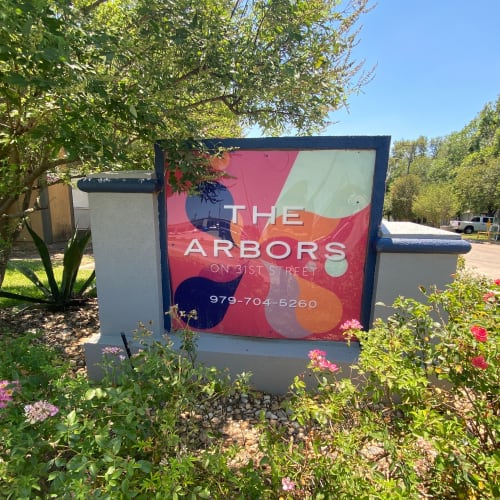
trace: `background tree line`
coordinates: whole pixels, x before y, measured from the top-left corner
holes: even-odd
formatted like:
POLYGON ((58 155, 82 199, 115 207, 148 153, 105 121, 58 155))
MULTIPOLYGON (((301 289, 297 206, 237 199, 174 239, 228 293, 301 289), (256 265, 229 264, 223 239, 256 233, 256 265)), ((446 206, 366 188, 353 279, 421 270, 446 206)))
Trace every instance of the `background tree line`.
POLYGON ((429 139, 423 136, 413 140, 403 140, 394 142, 389 161, 385 210, 386 215, 396 220, 419 220, 435 226, 446 224, 454 216, 468 212, 494 214, 495 210, 500 209, 500 95, 495 102, 486 104, 477 116, 461 130, 444 137, 429 139))

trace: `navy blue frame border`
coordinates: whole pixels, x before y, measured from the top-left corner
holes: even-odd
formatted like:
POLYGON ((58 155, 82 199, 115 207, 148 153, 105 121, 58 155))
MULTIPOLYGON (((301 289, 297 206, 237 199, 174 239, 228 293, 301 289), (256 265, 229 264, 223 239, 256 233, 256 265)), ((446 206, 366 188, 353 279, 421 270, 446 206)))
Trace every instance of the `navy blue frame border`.
MULTIPOLYGON (((374 150, 376 154, 373 181, 372 195, 364 279, 360 322, 367 330, 370 325, 374 291, 375 271, 376 266, 378 233, 382 218, 385 192, 385 184, 390 147, 391 136, 319 136, 313 137, 250 138, 246 139, 213 139, 200 141, 207 149, 216 151, 220 148, 232 148, 240 150, 315 150, 327 149, 336 150, 374 150)), ((158 198, 159 207, 160 241, 162 268, 162 278, 164 310, 169 311, 171 304, 171 287, 168 267, 166 222, 167 218, 164 191, 165 185, 164 176, 165 154, 161 144, 169 141, 158 141, 155 145, 155 169, 157 180, 162 189, 158 198)), ((165 315, 165 330, 170 331, 170 320, 168 315, 165 315)))

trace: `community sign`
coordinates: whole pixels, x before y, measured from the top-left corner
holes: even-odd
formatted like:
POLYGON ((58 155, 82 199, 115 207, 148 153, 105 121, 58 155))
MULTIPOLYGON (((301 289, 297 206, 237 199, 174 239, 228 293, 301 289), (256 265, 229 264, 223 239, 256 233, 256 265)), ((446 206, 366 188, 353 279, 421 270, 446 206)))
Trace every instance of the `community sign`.
MULTIPOLYGON (((174 193, 165 188, 160 207, 164 266, 164 304, 166 309, 175 304, 179 311, 196 311, 196 317, 190 319, 190 326, 199 331, 261 338, 343 340, 341 326, 345 321, 355 319, 367 325, 370 319, 375 271, 375 241, 382 214, 386 170, 390 139, 385 137, 319 137, 207 141, 207 145, 228 150, 212 165, 223 175, 215 181, 202 182, 194 194, 174 193)), ((166 160, 164 151, 157 145, 157 174, 162 176, 166 160)))

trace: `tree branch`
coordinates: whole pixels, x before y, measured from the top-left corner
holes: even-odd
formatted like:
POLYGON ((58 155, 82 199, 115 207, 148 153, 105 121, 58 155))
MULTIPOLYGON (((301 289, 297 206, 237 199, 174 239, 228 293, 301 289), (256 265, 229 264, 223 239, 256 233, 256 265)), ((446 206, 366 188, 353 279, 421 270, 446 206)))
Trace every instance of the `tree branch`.
POLYGON ((102 4, 109 0, 95 0, 93 3, 87 6, 82 8, 81 11, 84 15, 86 15, 90 13, 102 4))

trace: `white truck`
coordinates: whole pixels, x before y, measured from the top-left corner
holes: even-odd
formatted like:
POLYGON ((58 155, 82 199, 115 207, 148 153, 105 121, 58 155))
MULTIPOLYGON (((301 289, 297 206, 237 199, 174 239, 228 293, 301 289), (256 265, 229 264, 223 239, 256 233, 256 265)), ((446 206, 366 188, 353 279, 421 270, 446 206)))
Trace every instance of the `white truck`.
POLYGON ((471 234, 475 232, 482 231, 487 231, 493 222, 493 217, 481 215, 479 216, 474 216, 469 220, 454 220, 450 221, 450 228, 457 232, 462 232, 466 234, 471 234))

